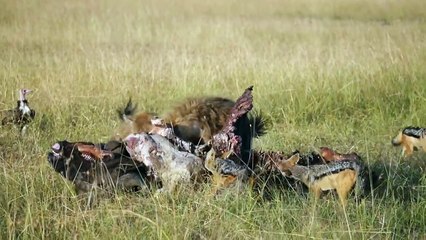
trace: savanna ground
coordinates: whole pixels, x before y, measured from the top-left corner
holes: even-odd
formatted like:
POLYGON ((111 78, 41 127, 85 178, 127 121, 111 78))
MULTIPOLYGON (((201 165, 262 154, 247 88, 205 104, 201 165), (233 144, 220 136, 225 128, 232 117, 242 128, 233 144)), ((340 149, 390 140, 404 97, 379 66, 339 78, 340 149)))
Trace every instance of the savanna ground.
POLYGON ((41 239, 116 239, 120 238, 189 239, 302 239, 306 238, 375 239, 426 238, 426 195, 425 154, 419 153, 408 159, 401 158, 400 150, 391 146, 390 141, 399 129, 407 125, 426 126, 426 90, 426 5, 422 0, 390 1, 345 0, 235 1, 184 1, 144 0, 104 1, 0 0, 0 110, 15 106, 18 88, 25 87, 36 91, 29 97, 30 104, 37 110, 37 117, 24 138, 17 137, 15 129, 1 128, 0 149, 0 239, 30 238, 41 239), (294 192, 275 193, 273 200, 261 200, 254 194, 210 198, 207 190, 173 196, 150 197, 145 195, 118 193, 110 198, 102 200, 96 207, 88 209, 75 194, 72 186, 51 169, 46 160, 46 153, 55 140, 107 141, 119 123, 115 112, 131 95, 141 108, 162 113, 173 103, 189 96, 219 95, 236 99, 248 85, 254 85, 255 110, 261 110, 271 122, 269 134, 255 141, 255 148, 289 151, 296 149, 307 152, 324 145, 332 147, 342 152, 357 151, 372 168, 384 173, 385 179, 375 194, 357 203, 352 199, 345 214, 335 199, 327 197, 316 204, 294 192))

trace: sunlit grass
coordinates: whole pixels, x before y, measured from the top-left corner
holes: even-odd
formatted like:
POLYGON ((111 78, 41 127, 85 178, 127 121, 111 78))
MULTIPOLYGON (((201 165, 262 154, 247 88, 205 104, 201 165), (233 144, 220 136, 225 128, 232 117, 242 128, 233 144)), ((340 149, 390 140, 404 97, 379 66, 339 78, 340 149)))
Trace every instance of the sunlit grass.
POLYGON ((0 239, 30 238, 43 239, 77 238, 82 239, 152 238, 171 239, 283 239, 332 238, 343 239, 386 238, 418 239, 426 237, 426 183, 424 154, 419 153, 409 159, 400 159, 400 150, 392 147, 389 140, 405 125, 426 126, 425 86, 426 82, 426 5, 421 1, 357 1, 353 0, 289 1, 160 1, 52 1, 4 0, 0 8, 0 110, 14 107, 19 87, 36 90, 28 99, 38 114, 25 139, 17 137, 14 129, 0 127, 0 239), (190 96, 218 95, 236 99, 248 85, 253 85, 255 110, 261 110, 272 123, 268 134, 255 142, 256 148, 290 151, 297 149, 308 152, 326 145, 343 152, 357 151, 373 169, 385 173, 386 179, 376 194, 358 203, 351 199, 346 215, 336 200, 329 196, 316 203, 291 191, 275 191, 271 200, 262 200, 256 193, 210 198, 208 186, 200 192, 183 193, 174 197, 119 193, 100 201, 95 208, 87 208, 83 199, 76 196, 71 185, 52 170, 46 160, 46 152, 56 140, 108 141, 118 124, 115 110, 124 105, 130 96, 139 104, 139 108, 160 113, 166 112, 172 104, 190 96))

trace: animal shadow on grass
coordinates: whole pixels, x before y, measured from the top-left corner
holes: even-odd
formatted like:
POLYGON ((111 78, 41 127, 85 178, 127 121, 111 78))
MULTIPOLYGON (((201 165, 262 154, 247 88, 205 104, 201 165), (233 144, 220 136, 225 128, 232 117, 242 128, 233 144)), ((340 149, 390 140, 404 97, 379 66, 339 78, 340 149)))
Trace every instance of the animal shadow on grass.
POLYGON ((375 162, 370 165, 371 176, 370 180, 373 191, 373 195, 378 198, 389 199, 407 202, 417 201, 426 198, 426 190, 425 186, 426 180, 424 172, 426 168, 426 162, 420 157, 411 157, 406 159, 402 159, 400 162, 394 161, 390 161, 387 159, 382 159, 375 162))
MULTIPOLYGON (((369 164, 364 161, 364 169, 359 173, 363 175, 364 180, 361 184, 362 191, 360 196, 362 199, 371 197, 408 202, 424 199, 426 195, 426 189, 424 186, 426 179, 424 175, 424 170, 426 167, 426 162, 419 158, 413 158, 404 160, 399 162, 393 161, 384 158, 369 164)), ((309 194, 307 187, 302 183, 289 177, 285 177, 277 170, 268 170, 257 176, 256 183, 253 189, 265 200, 272 200, 275 194, 284 194, 293 191, 298 195, 307 198, 309 194)), ((336 191, 325 191, 323 198, 330 194, 336 191)), ((355 191, 351 191, 351 196, 355 195, 355 191)))
POLYGON ((284 195, 287 193, 292 191, 303 197, 307 198, 309 193, 308 189, 303 183, 292 178, 283 176, 283 174, 277 170, 273 171, 269 171, 265 173, 261 174, 257 176, 255 184, 253 188, 255 193, 259 194, 262 199, 269 201, 276 197, 276 194, 280 195, 284 195))

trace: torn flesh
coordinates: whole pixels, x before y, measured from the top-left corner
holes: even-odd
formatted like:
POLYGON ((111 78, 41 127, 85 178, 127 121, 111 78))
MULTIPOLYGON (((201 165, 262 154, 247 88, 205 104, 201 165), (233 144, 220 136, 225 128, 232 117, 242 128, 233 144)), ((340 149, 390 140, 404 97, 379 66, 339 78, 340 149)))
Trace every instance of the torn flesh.
POLYGON ((189 182, 192 177, 200 174, 203 170, 202 159, 189 152, 181 151, 166 138, 157 134, 139 133, 130 135, 125 139, 127 150, 134 159, 145 164, 149 169, 149 170, 156 180, 165 181, 164 187, 179 181, 189 182))

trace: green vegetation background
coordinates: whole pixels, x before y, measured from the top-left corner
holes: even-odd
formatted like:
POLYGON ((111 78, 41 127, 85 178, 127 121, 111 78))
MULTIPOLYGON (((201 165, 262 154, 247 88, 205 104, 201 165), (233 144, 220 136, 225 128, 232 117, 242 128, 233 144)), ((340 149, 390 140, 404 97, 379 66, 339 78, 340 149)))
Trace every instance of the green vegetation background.
POLYGON ((426 126, 425 88, 426 84, 426 6, 422 0, 340 0, 195 1, 135 0, 111 1, 0 0, 0 110, 14 107, 18 89, 24 87, 35 90, 29 97, 30 104, 38 113, 25 138, 18 138, 14 129, 1 127, 0 148, 0 239, 231 239, 303 239, 307 238, 368 239, 426 239, 426 199, 425 154, 419 153, 408 159, 400 158, 400 150, 391 146, 390 139, 403 127, 409 125, 426 126), (88 209, 74 193, 72 186, 52 170, 46 160, 46 151, 57 140, 107 141, 119 123, 114 111, 132 96, 141 109, 163 113, 173 104, 191 96, 218 95, 236 99, 248 85, 254 85, 255 109, 263 112, 272 123, 268 134, 255 142, 255 148, 288 151, 296 149, 307 152, 326 145, 342 152, 356 151, 375 169, 384 174, 385 180, 376 194, 358 203, 352 200, 345 213, 334 198, 327 197, 315 204, 308 199, 293 192, 278 192, 272 200, 261 200, 254 194, 209 198, 208 190, 171 197, 119 193, 102 201, 94 208, 88 209))

